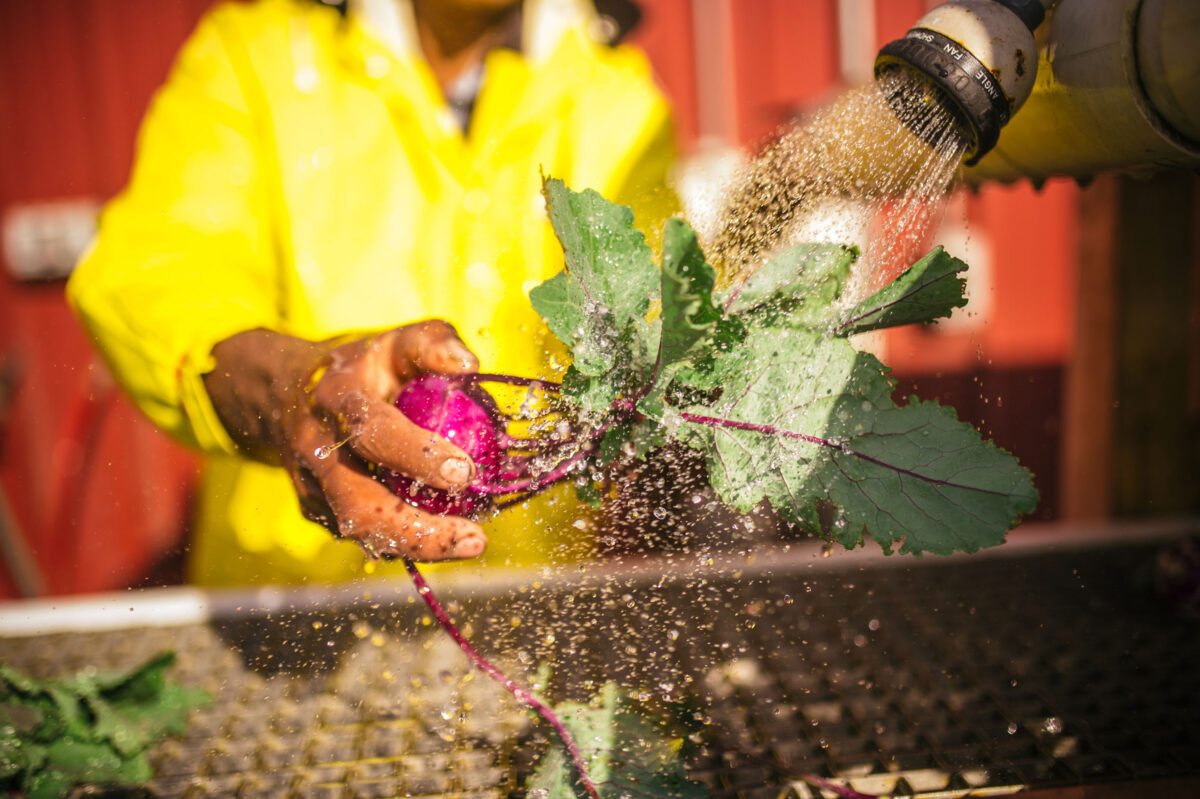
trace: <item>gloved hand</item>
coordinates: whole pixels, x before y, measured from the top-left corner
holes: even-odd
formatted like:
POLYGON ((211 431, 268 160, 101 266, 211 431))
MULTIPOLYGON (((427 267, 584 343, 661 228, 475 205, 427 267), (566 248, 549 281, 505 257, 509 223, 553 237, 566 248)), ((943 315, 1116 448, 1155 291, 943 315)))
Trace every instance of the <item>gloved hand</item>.
POLYGON ((458 374, 476 371, 479 363, 447 323, 428 321, 400 327, 370 337, 314 342, 264 330, 244 331, 220 342, 212 349, 217 366, 203 378, 218 415, 235 442, 251 458, 284 467, 292 478, 304 515, 340 536, 356 541, 369 555, 429 561, 478 556, 486 546, 486 536, 478 524, 463 518, 428 514, 404 501, 371 476, 371 464, 393 469, 441 490, 465 486, 474 476, 474 466, 464 451, 410 421, 390 403, 404 382, 425 371, 458 374))

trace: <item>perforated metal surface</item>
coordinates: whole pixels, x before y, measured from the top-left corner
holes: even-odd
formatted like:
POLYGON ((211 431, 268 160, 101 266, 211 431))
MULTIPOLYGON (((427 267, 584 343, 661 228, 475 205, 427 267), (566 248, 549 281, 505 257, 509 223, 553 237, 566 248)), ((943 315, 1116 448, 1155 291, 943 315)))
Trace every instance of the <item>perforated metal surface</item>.
MULTIPOLYGON (((686 576, 697 560, 683 556, 676 570, 525 585, 500 592, 448 592, 453 612, 484 651, 519 679, 531 679, 538 662, 554 662, 548 696, 579 698, 608 678, 645 691, 649 700, 691 695, 704 721, 689 768, 720 797, 818 796, 810 774, 870 793, 910 796, 1200 775, 1200 692, 1196 688, 1200 628, 1172 615, 1138 582, 1154 546, 1109 546, 1089 550, 974 559, 862 562, 759 553, 743 567, 686 576)), ((40 674, 59 674, 86 666, 129 666, 165 647, 180 652, 177 679, 208 688, 218 703, 196 714, 186 739, 165 742, 156 750, 154 792, 163 797, 240 796, 278 797, 519 796, 542 737, 502 689, 468 668, 460 652, 424 618, 410 587, 400 583, 374 599, 311 604, 267 614, 237 611, 208 624, 0 639, 6 661, 40 674)))

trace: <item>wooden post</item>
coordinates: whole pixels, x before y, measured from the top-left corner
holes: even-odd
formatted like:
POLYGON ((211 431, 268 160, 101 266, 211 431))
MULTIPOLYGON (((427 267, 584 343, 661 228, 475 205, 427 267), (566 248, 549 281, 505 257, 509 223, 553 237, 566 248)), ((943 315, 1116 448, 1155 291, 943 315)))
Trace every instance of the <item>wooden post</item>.
POLYGON ((1066 368, 1064 398, 1062 460, 1060 483, 1062 498, 1061 518, 1065 521, 1089 521, 1109 518, 1112 510, 1111 479, 1114 380, 1115 308, 1115 227, 1119 180, 1110 174, 1098 178, 1079 195, 1079 226, 1076 329, 1074 348, 1066 368))
POLYGON ((1197 233, 1199 182, 1192 173, 1168 172, 1147 180, 1103 175, 1081 194, 1081 226, 1077 344, 1068 367, 1062 473, 1064 520, 1075 521, 1121 516, 1184 514, 1200 510, 1200 268, 1200 237, 1197 233))
POLYGON ((1200 507, 1200 441, 1197 418, 1188 412, 1189 352, 1198 345, 1191 338, 1192 284, 1196 262, 1194 224, 1197 179, 1187 172, 1168 172, 1147 181, 1121 178, 1117 257, 1116 428, 1114 432, 1114 512, 1119 515, 1183 513, 1200 507))

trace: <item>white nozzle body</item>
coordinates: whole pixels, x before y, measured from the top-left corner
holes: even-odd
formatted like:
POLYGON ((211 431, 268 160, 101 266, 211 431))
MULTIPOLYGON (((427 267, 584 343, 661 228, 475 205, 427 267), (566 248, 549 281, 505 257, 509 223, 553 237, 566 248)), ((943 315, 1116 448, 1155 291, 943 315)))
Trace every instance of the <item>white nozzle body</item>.
POLYGON ((1012 10, 993 0, 951 0, 930 11, 918 20, 913 27, 933 30, 956 42, 983 64, 998 81, 1010 104, 1010 116, 1022 105, 1032 92, 1037 66, 1037 46, 1033 34, 1012 10))

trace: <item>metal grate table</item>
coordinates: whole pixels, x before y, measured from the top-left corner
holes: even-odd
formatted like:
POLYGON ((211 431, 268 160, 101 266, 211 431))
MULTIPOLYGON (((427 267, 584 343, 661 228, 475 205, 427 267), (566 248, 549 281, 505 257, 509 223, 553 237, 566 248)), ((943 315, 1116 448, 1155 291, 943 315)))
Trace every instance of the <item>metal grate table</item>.
MULTIPOLYGON (((910 559, 855 553, 824 558, 809 543, 724 555, 690 554, 599 564, 551 576, 512 576, 477 584, 431 581, 479 648, 516 678, 531 681, 539 663, 553 665, 544 693, 553 698, 583 698, 609 678, 642 692, 649 706, 687 696, 700 720, 688 767, 718 797, 832 797, 831 783, 869 794, 912 797, 1001 795, 1020 789, 1099 784, 1144 785, 1161 778, 1200 778, 1200 627, 1161 607, 1142 579, 1162 541, 1193 528, 1186 524, 1166 534, 1087 536, 1047 528, 1026 530, 992 553, 946 559, 910 559)), ((166 741, 155 749, 152 795, 164 797, 517 797, 545 736, 498 686, 470 669, 456 647, 432 623, 407 582, 377 582, 335 589, 212 594, 162 589, 107 598, 94 618, 78 603, 0 608, 2 659, 43 676, 89 667, 128 667, 167 647, 181 655, 175 678, 208 689, 217 702, 195 714, 186 738, 166 741)))

